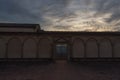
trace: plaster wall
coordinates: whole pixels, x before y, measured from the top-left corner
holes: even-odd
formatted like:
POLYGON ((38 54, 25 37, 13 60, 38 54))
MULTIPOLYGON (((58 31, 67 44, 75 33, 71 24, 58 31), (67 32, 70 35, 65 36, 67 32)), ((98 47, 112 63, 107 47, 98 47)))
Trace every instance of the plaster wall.
POLYGON ((80 35, 65 34, 67 35, 58 34, 60 35, 54 34, 51 35, 47 34, 30 34, 26 33, 22 34, 21 33, 17 34, 0 34, 0 58, 52 58, 53 55, 54 57, 55 52, 54 52, 56 41, 57 40, 59 39, 61 42, 66 40, 67 44, 69 44, 69 47, 68 52, 69 57, 76 58, 120 58, 120 40, 119 36, 110 35, 104 36, 105 35, 100 36, 96 35, 85 35, 87 36, 82 35, 78 36, 80 35))

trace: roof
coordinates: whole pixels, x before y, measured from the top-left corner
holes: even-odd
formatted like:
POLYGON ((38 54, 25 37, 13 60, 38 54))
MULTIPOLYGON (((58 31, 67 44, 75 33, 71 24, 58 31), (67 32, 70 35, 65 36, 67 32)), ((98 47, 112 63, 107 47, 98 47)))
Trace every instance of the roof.
POLYGON ((24 24, 22 23, 23 24, 18 23, 20 24, 16 23, 0 23, 0 28, 36 28, 36 26, 41 26, 38 24, 24 24))
MULTIPOLYGON (((41 30, 41 31, 36 32, 38 33, 32 32, 21 32, 23 33, 19 32, 13 32, 15 31, 11 32, 0 32, 0 34, 15 34, 13 33, 20 34, 50 34, 48 35, 53 34, 51 35, 55 34, 53 35, 57 34, 56 35, 60 34, 61 36, 61 34, 64 35, 68 34, 67 35, 69 34, 76 35, 119 35, 120 37, 120 32, 109 32, 111 31, 107 32, 93 32, 79 31, 45 31, 41 30)), ((0 23, 0 28, 31 28, 35 29, 38 25, 40 29, 40 25, 38 24, 25 24, 21 23, 23 24, 13 23, 0 23)))
POLYGON ((87 35, 96 36, 109 36, 107 35, 112 36, 120 36, 120 32, 62 32, 48 31, 42 31, 38 32, 0 32, 0 34, 4 34, 8 35, 12 34, 10 35, 14 34, 12 35, 16 34, 21 35, 27 35, 25 34, 30 35, 48 35, 51 36, 49 35, 55 36, 59 36, 57 35, 64 36, 69 36, 73 35, 78 36, 89 36, 87 35))

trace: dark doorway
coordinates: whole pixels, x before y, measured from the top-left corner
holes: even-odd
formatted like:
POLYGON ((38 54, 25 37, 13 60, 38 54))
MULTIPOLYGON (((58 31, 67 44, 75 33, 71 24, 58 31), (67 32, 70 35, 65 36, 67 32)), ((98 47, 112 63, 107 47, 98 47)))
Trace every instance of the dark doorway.
POLYGON ((67 49, 68 51, 67 47, 68 48, 67 44, 63 44, 59 43, 61 44, 56 44, 55 46, 55 50, 56 58, 59 59, 67 59, 67 51, 68 53, 67 49))

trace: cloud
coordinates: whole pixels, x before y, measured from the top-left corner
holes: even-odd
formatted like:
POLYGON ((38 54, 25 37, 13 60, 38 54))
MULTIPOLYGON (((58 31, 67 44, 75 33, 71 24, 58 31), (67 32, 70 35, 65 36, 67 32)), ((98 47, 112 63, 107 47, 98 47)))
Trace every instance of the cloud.
POLYGON ((115 20, 119 20, 120 19, 120 0, 97 0, 98 2, 96 3, 98 5, 96 6, 97 14, 101 14, 104 15, 105 13, 111 13, 112 14, 111 17, 106 20, 107 22, 111 22, 115 20), (97 3, 98 3, 98 4, 97 3))
POLYGON ((43 30, 59 30, 80 31, 120 31, 120 0, 0 0, 0 21, 3 22, 7 22, 26 23, 37 23, 41 25, 43 30))

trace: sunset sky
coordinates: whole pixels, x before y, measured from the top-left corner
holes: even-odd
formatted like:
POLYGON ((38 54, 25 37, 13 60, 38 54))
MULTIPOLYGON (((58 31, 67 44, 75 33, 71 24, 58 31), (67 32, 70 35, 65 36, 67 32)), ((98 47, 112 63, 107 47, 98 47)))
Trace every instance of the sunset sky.
POLYGON ((120 0, 0 0, 0 23, 35 23, 40 24, 42 29, 52 31, 92 31, 120 31, 120 0))

